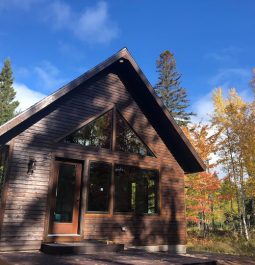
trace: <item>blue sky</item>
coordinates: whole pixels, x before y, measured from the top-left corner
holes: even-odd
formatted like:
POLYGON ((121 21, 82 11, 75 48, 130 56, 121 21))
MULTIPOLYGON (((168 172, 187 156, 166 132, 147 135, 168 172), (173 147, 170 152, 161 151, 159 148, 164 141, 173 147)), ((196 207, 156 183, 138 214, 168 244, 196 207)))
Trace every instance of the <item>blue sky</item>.
POLYGON ((255 0, 216 0, 136 1, 97 1, 13 0, 0 0, 0 64, 6 57, 10 57, 12 62, 18 99, 21 101, 21 110, 45 96, 49 94, 124 47, 128 48, 153 86, 157 82, 157 76, 155 62, 161 52, 167 49, 174 53, 177 63, 177 67, 182 76, 182 84, 187 90, 192 110, 196 112, 202 117, 211 110, 210 98, 212 90, 216 87, 222 86, 225 90, 234 86, 247 99, 251 98, 251 91, 248 84, 251 78, 251 70, 255 65, 255 0))

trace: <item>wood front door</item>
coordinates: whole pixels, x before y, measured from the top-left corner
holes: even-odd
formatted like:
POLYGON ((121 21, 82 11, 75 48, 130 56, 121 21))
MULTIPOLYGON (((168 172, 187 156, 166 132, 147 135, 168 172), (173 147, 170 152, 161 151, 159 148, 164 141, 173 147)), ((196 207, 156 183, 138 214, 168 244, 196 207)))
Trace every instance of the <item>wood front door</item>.
POLYGON ((53 187, 52 197, 51 218, 49 230, 49 234, 55 234, 71 235, 78 234, 79 218, 80 201, 81 191, 81 183, 82 165, 78 163, 57 161, 55 163, 55 173, 53 187))

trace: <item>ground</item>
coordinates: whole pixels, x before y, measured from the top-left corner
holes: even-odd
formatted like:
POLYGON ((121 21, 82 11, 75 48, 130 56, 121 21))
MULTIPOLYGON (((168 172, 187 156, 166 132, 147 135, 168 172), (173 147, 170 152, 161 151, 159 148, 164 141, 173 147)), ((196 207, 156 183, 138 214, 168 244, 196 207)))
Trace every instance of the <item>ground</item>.
MULTIPOLYGON (((56 256, 48 255, 38 252, 26 252, 4 253, 0 254, 0 265, 45 265, 43 264, 52 265, 81 265, 79 264, 88 265, 151 265, 157 265, 155 264, 166 265, 197 264, 207 264, 203 261, 207 259, 212 260, 217 260, 219 265, 238 265, 242 264, 249 265, 255 265, 255 259, 247 257, 221 254, 203 253, 191 253, 184 255, 172 255, 165 253, 149 253, 141 251, 128 250, 120 253, 114 254, 84 255, 56 256)), ((207 263, 211 265, 216 263, 207 263)))

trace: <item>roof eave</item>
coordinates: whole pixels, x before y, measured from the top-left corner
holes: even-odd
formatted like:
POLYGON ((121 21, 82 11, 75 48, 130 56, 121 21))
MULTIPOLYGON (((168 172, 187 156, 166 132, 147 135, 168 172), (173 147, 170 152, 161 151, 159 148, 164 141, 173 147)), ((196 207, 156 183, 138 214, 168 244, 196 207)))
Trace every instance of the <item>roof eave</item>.
POLYGON ((127 48, 123 48, 118 52, 93 68, 77 78, 70 82, 53 93, 32 106, 15 117, 1 126, 0 127, 0 137, 19 124, 23 122, 35 114, 39 111, 45 108, 84 82, 88 80, 114 63, 115 62, 122 58, 124 58, 129 61, 137 74, 141 79, 146 86, 155 101, 162 110, 164 114, 177 132, 181 139, 197 162, 198 167, 197 165, 196 169, 186 170, 185 173, 193 173, 201 171, 205 171, 206 167, 204 163, 195 150, 181 129, 174 120, 165 106, 161 100, 156 94, 153 88, 144 74, 130 53, 127 48))

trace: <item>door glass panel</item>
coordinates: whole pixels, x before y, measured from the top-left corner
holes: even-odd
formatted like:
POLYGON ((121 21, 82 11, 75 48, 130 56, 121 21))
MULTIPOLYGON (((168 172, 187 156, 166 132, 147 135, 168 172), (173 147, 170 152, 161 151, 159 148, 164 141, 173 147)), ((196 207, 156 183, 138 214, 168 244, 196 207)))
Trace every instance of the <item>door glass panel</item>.
POLYGON ((71 223, 72 221, 73 214, 74 200, 75 193, 76 173, 76 169, 75 165, 69 164, 60 163, 59 168, 58 183, 56 191, 56 206, 54 214, 54 221, 56 222, 67 223, 71 223))

